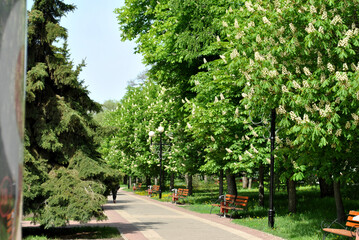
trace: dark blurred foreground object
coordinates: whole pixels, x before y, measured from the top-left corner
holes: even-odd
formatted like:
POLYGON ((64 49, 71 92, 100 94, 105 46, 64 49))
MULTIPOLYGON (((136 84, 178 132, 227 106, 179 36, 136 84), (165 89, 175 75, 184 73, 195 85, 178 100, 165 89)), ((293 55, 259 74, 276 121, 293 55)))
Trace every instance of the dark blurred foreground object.
POLYGON ((1 0, 0 3, 0 239, 21 239, 22 193, 22 172, 23 150, 24 124, 24 86, 25 80, 24 76, 25 64, 25 50, 26 8, 25 0, 1 0))

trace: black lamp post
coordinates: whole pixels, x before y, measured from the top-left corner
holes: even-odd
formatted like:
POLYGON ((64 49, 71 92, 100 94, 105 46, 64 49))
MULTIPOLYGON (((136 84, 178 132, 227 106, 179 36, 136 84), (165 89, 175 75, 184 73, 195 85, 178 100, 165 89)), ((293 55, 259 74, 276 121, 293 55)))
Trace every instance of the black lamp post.
POLYGON ((270 177, 270 188, 269 205, 268 220, 268 224, 272 229, 274 226, 274 222, 275 212, 273 204, 274 196, 274 152, 275 146, 274 148, 275 138, 275 123, 276 113, 275 109, 271 109, 271 127, 270 136, 271 146, 271 150, 270 177))
MULTIPOLYGON (((274 226, 274 219, 275 215, 274 204, 274 159, 275 139, 275 132, 276 132, 275 128, 276 110, 272 108, 271 112, 270 133, 271 150, 270 165, 270 184, 269 201, 268 222, 269 227, 273 228, 274 226)), ((263 124, 264 124, 264 122, 262 118, 261 122, 257 123, 251 122, 256 125, 263 124)))
MULTIPOLYGON (((162 165, 162 161, 163 145, 168 145, 162 142, 162 134, 164 131, 164 127, 160 126, 157 130, 158 131, 160 136, 160 140, 158 144, 159 146, 159 151, 160 167, 159 185, 159 199, 163 198, 162 197, 162 165)), ((150 131, 149 134, 150 139, 151 137, 151 146, 154 145, 152 141, 152 137, 156 136, 154 131, 150 131)))

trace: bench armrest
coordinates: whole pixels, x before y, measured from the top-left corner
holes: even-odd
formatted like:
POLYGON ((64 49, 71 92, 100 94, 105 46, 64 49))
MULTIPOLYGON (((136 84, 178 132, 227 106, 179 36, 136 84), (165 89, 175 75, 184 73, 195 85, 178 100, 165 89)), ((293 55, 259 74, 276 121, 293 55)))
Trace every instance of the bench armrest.
POLYGON ((345 221, 348 216, 347 214, 345 217, 346 218, 338 218, 333 221, 330 222, 330 220, 328 221, 329 220, 325 221, 327 220, 322 221, 321 226, 322 229, 327 228, 332 228, 332 227, 335 223, 335 225, 341 227, 342 229, 346 229, 346 226, 342 223, 344 222, 345 222, 345 221), (343 221, 339 221, 341 220, 345 220, 343 221))

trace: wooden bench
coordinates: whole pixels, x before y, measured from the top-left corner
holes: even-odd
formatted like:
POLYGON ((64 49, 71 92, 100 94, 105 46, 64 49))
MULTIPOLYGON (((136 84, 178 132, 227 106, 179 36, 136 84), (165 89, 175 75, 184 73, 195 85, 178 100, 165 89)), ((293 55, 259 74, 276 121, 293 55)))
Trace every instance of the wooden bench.
POLYGON ((347 220, 345 226, 340 223, 339 223, 338 219, 335 220, 329 224, 322 222, 322 229, 324 232, 323 236, 323 240, 324 240, 329 233, 331 233, 352 238, 356 237, 356 228, 359 228, 359 220, 356 220, 352 219, 356 216, 359 216, 359 212, 357 211, 350 211, 348 215, 347 216, 347 220))
POLYGON ((212 204, 212 207, 210 211, 211 214, 214 207, 219 207, 219 214, 224 216, 225 217, 227 213, 230 213, 230 218, 232 218, 233 214, 240 210, 243 211, 247 210, 247 206, 249 198, 248 196, 237 196, 229 194, 224 195, 226 196, 223 195, 219 197, 218 202, 219 203, 212 204))
POLYGON ((178 199, 184 199, 188 197, 189 190, 188 189, 184 189, 180 188, 176 191, 174 188, 175 191, 173 192, 172 199, 172 203, 176 203, 180 200, 178 199))
POLYGON ((154 186, 149 186, 151 187, 147 190, 148 192, 149 197, 152 197, 152 194, 158 194, 160 189, 159 185, 152 185, 154 186))
POLYGON ((133 191, 140 190, 142 186, 142 183, 136 183, 138 184, 134 184, 133 189, 133 191))

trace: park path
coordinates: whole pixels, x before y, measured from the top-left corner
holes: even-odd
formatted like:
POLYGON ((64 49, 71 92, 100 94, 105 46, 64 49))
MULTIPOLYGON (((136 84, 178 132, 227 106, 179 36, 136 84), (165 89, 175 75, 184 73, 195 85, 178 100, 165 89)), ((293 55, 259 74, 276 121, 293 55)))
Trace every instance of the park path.
POLYGON ((160 202, 152 199, 146 196, 137 195, 132 192, 128 192, 120 190, 117 197, 117 201, 115 204, 110 202, 106 204, 105 209, 109 219, 116 218, 119 223, 118 227, 123 237, 130 240, 140 240, 144 239, 153 240, 219 240, 224 239, 229 240, 234 239, 239 240, 250 239, 254 240, 267 239, 279 240, 281 238, 242 226, 232 223, 230 219, 222 218, 214 214, 203 214, 192 212, 168 202, 160 202))
MULTIPOLYGON (((118 228, 124 240, 223 240, 230 240, 234 239, 239 240, 244 240, 248 239, 255 240, 259 240, 263 239, 270 240, 282 240, 281 238, 256 230, 232 223, 230 219, 220 217, 215 214, 202 214, 190 211, 168 202, 161 202, 152 199, 146 196, 137 195, 132 192, 127 192, 119 189, 116 203, 112 203, 112 197, 108 197, 108 202, 104 206, 105 213, 108 217, 108 220, 100 222, 92 221, 86 224, 70 221, 69 227, 82 226, 109 226, 118 228)), ((21 224, 25 227, 31 224, 25 221, 21 224)))

